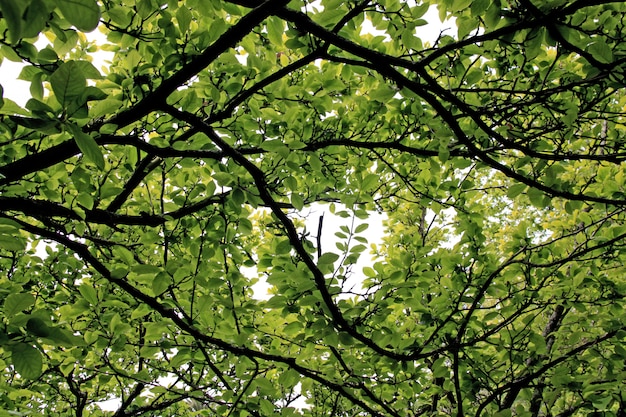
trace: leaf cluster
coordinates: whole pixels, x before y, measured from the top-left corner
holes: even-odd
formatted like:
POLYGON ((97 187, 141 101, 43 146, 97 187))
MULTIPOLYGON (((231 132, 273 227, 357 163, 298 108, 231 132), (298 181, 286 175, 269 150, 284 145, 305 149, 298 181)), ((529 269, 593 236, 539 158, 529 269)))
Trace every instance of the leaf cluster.
POLYGON ((404 2, 396 0, 250 1, 7 0, 0 3, 0 56, 24 65, 19 78, 31 84, 24 105, 3 96, 0 106, 0 408, 14 414, 110 415, 103 404, 114 402, 114 416, 190 415, 255 416, 422 416, 447 415, 542 416, 625 415, 626 401, 619 382, 625 380, 626 337, 623 311, 626 292, 625 92, 626 8, 622 2, 459 0, 404 2), (452 28, 426 36, 437 15, 452 28), (384 236, 375 236, 374 212, 385 216, 384 236), (112 57, 105 68, 96 68, 92 58, 106 52, 112 57), (98 29, 100 40, 90 42, 84 33, 98 29))

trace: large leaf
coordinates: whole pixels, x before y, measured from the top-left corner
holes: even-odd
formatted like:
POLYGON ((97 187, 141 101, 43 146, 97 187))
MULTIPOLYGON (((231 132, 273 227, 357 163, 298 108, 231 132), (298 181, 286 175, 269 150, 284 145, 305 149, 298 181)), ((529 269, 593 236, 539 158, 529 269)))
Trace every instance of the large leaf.
POLYGON ((26 328, 28 332, 38 337, 47 337, 51 334, 51 330, 49 326, 45 322, 45 321, 38 317, 32 317, 27 321, 26 328))
POLYGON ((63 64, 51 75, 49 80, 53 91, 60 104, 66 106, 70 100, 74 99, 81 96, 87 87, 87 81, 85 76, 81 69, 80 65, 73 61, 68 61, 63 64))
POLYGON ((27 309, 31 307, 35 303, 35 299, 33 295, 29 293, 19 293, 15 294, 11 294, 7 296, 4 302, 4 312, 7 317, 11 317, 22 311, 27 309))
POLYGON ((26 241, 22 238, 14 235, 0 234, 0 248, 10 251, 16 252, 24 250, 26 246, 26 241))
POLYGON ((22 36, 22 25, 23 23, 22 16, 26 3, 22 0, 4 0, 0 2, 0 9, 2 12, 2 16, 5 21, 8 28, 10 42, 14 44, 17 43, 22 36))
POLYGON ((38 349, 31 345, 26 343, 17 343, 11 347, 11 359, 16 372, 26 379, 36 379, 41 375, 43 366, 41 353, 38 349))
POLYGON ((61 11, 66 19, 79 30, 87 32, 94 30, 98 25, 100 16, 100 12, 98 4, 96 0, 57 0, 57 6, 61 11))

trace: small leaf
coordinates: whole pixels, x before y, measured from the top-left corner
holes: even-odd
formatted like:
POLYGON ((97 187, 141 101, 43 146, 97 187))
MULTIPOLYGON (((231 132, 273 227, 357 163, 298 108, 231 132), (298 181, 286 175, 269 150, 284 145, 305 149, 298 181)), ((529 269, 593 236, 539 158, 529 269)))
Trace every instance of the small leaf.
POLYGON ((165 272, 161 270, 155 277, 152 282, 152 289, 154 296, 158 296, 165 292, 168 288, 172 281, 169 275, 165 272))
POLYGON ((61 11, 67 21, 80 30, 86 32, 92 31, 98 26, 100 15, 100 11, 96 0, 57 0, 57 6, 61 11))
POLYGON ((263 415, 274 415, 275 413, 275 407, 273 403, 266 399, 262 398, 259 403, 259 405, 263 415))
POLYGON ((115 112, 123 107, 123 102, 114 98, 110 98, 100 101, 99 101, 90 107, 90 116, 94 118, 100 117, 115 112))
POLYGON ((367 174, 369 175, 365 176, 361 183, 361 188, 364 190, 368 190, 373 189, 379 186, 381 182, 379 175, 373 174, 367 174))
POLYGON ((284 239, 279 242, 278 243, 276 247, 276 253, 277 255, 286 254, 290 252, 291 248, 291 243, 288 239, 284 239))
POLYGON ((238 188, 234 188, 231 193, 231 197, 234 203, 239 206, 243 205, 245 202, 245 197, 246 199, 244 192, 240 189, 238 188))
POLYGON ((268 140, 261 143, 260 147, 264 150, 271 152, 277 152, 282 150, 287 149, 285 145, 282 141, 278 140, 268 140))
POLYGON ((372 278, 376 276, 377 274, 375 270, 372 268, 367 266, 362 269, 365 276, 372 278))
POLYGON ((74 139, 80 150, 86 158, 95 164, 99 169, 104 170, 105 166, 104 158, 100 148, 93 137, 85 133, 75 124, 68 124, 67 126, 69 133, 73 135, 74 139))
POLYGON ((291 203, 294 207, 296 210, 300 211, 302 210, 304 206, 304 202, 302 198, 299 194, 295 193, 291 193, 291 203))
POLYGON ((548 206, 550 201, 543 198, 547 196, 541 191, 535 188, 529 188, 527 194, 530 201, 535 207, 540 208, 544 208, 548 206))
POLYGON ((527 186, 526 184, 518 183, 510 186, 507 191, 507 197, 512 199, 516 197, 520 194, 525 190, 526 190, 527 186))
POLYGON ((491 2, 489 1, 491 0, 474 0, 471 4, 471 10, 472 16, 478 16, 485 12, 489 7, 491 2))
POLYGON ((371 91, 369 95, 371 99, 384 103, 388 102, 397 92, 387 84, 384 84, 376 89, 371 91))
POLYGON ((433 364, 432 369, 433 372, 433 376, 437 378, 445 377, 449 376, 449 370, 446 366, 445 363, 445 358, 438 358, 433 364))
POLYGON ((11 358, 16 372, 20 374, 23 378, 32 380, 38 378, 41 374, 43 365, 42 360, 42 356, 38 349, 26 343, 17 343, 11 347, 11 358))
POLYGON ((86 301, 93 305, 97 305, 98 303, 98 299, 96 290, 91 286, 83 283, 78 288, 78 289, 80 293, 86 301))

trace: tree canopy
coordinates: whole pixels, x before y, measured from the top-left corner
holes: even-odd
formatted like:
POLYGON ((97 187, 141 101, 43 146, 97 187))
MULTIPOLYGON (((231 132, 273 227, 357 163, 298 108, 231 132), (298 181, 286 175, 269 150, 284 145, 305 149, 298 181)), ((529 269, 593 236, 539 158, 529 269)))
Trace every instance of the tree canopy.
POLYGON ((31 84, 24 107, 4 96, 0 110, 0 416, 402 416, 625 416, 626 305, 626 91, 626 2, 606 0, 443 0, 437 1, 307 0, 3 0, 0 4, 0 56, 24 65, 19 78, 31 84), (452 27, 426 39, 431 10, 452 27), (374 213, 386 216, 384 237, 368 231, 368 221, 374 213), (348 221, 336 228, 316 216, 324 210, 348 221), (104 51, 113 56, 106 68, 97 68, 91 61, 104 51), (268 295, 252 288, 259 282, 269 287, 268 295))

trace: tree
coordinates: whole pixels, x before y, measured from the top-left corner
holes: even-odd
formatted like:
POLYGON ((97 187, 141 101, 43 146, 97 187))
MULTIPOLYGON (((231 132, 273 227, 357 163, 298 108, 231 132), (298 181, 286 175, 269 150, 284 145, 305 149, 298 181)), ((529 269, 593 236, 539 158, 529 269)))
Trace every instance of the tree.
POLYGON ((612 1, 452 0, 419 3, 394 1, 172 0, 8 0, 0 2, 2 59, 24 63, 20 78, 30 82, 30 98, 23 108, 5 97, 0 108, 0 292, 2 300, 0 335, 0 415, 73 415, 156 416, 367 416, 541 416, 626 415, 625 379, 626 143, 624 72, 626 61, 626 4, 612 1), (307 231, 302 216, 319 205, 338 216, 362 221, 337 231, 337 247, 331 247, 327 224, 307 231), (433 6, 456 30, 442 31, 433 43, 421 38, 427 10, 433 6), (372 244, 366 220, 375 211, 388 216, 382 244, 372 244), (90 62, 100 50, 114 53, 109 67, 100 70, 90 62), (271 286, 269 298, 255 294, 251 286, 260 281, 271 286), (107 41, 89 42, 85 33, 98 29, 107 41), (101 401, 117 399, 116 412, 102 411, 101 401))

